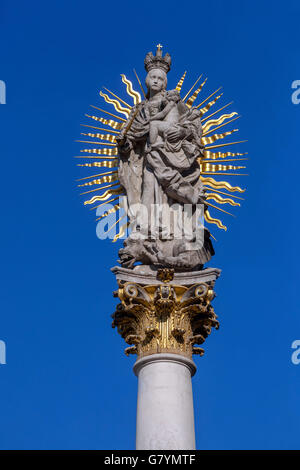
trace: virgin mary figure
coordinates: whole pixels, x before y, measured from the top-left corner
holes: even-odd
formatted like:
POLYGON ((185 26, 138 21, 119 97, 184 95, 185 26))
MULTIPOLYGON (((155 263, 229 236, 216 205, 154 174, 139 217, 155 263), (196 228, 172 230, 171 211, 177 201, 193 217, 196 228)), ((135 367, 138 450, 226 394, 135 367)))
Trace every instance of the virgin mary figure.
POLYGON ((203 209, 205 202, 205 196, 200 178, 200 167, 199 158, 204 150, 201 143, 202 129, 199 111, 194 107, 189 108, 181 99, 178 90, 167 91, 167 77, 171 64, 171 58, 168 53, 163 57, 159 46, 154 57, 151 52, 147 54, 145 59, 147 95, 145 100, 134 107, 122 131, 118 137, 118 144, 120 157, 119 172, 119 180, 126 192, 129 218, 133 229, 119 253, 121 263, 123 267, 134 268, 134 263, 139 262, 145 265, 166 266, 181 270, 189 270, 202 269, 204 264, 209 261, 214 252, 209 232, 199 221, 199 207, 203 209))

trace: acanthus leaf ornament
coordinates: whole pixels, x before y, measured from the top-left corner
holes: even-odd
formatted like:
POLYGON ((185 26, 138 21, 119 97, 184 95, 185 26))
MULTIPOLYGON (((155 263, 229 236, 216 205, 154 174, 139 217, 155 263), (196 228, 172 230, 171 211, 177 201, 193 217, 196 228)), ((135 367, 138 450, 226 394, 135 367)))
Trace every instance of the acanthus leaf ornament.
POLYGON ((163 352, 169 352, 186 356, 191 358, 193 354, 203 354, 204 350, 194 345, 201 345, 211 332, 212 328, 219 328, 219 323, 211 303, 215 295, 213 288, 215 280, 221 273, 217 270, 210 274, 210 278, 202 282, 201 277, 205 276, 205 272, 192 274, 189 284, 182 284, 179 279, 174 281, 174 272, 164 269, 163 280, 161 273, 148 277, 148 282, 152 280, 153 284, 144 284, 145 280, 136 283, 136 274, 122 268, 113 268, 118 280, 119 289, 113 294, 121 300, 112 316, 113 320, 112 326, 116 328, 129 347, 124 350, 126 354, 136 354, 140 357, 163 352), (125 277, 132 280, 124 281, 125 277), (198 283, 193 284, 197 279, 198 283))

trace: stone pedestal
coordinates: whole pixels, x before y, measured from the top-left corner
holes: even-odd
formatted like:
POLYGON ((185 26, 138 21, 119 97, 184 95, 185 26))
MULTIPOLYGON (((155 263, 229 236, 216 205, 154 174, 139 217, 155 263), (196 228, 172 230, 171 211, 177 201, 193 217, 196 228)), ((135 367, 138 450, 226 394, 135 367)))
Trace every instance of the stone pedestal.
POLYGON ((137 418, 137 449, 195 449, 193 405, 191 378, 197 370, 191 356, 195 354, 203 354, 204 350, 195 344, 201 345, 210 333, 212 328, 218 328, 219 324, 211 302, 215 296, 213 288, 215 281, 220 276, 220 270, 212 268, 186 273, 179 273, 167 268, 155 269, 145 266, 138 266, 132 270, 119 267, 111 268, 116 276, 119 288, 114 294, 120 301, 113 316, 113 324, 129 346, 125 350, 126 354, 137 354, 138 358, 134 366, 134 371, 139 380, 137 418))

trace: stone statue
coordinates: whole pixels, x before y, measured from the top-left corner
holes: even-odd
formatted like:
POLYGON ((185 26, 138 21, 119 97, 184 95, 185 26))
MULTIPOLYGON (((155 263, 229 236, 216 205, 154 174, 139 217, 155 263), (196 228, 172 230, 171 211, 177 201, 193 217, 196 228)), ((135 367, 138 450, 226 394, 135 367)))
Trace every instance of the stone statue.
MULTIPOLYGON (((202 345, 213 328, 218 328, 219 323, 211 303, 215 296, 214 285, 220 274, 220 269, 204 266, 214 254, 210 232, 204 225, 204 221, 226 231, 227 227, 207 209, 210 208, 232 216, 222 205, 240 206, 241 197, 232 193, 242 193, 246 190, 218 177, 246 175, 234 172, 246 167, 231 163, 243 160, 245 153, 235 152, 230 148, 245 141, 222 142, 239 129, 222 129, 240 117, 236 111, 228 112, 229 103, 212 112, 208 112, 224 93, 217 94, 220 88, 210 94, 197 105, 193 106, 206 81, 196 86, 202 76, 201 74, 183 98, 179 95, 187 72, 182 75, 174 90, 167 90, 167 75, 171 66, 171 56, 163 53, 159 44, 155 56, 149 51, 145 59, 147 93, 134 72, 145 100, 125 75, 121 74, 129 100, 125 100, 105 87, 99 93, 105 102, 113 106, 116 113, 91 105, 96 115, 85 115, 94 122, 83 123, 85 140, 78 140, 88 146, 80 150, 82 161, 78 166, 88 169, 89 175, 78 179, 83 195, 88 195, 83 204, 96 211, 97 234, 100 239, 111 238, 113 242, 125 238, 129 220, 129 234, 118 253, 121 266, 111 268, 119 287, 113 294, 120 300, 113 315, 113 325, 128 345, 125 354, 137 354, 138 358, 134 368, 137 374, 148 364, 172 362, 172 368, 179 360, 186 367, 191 361, 193 354, 204 355, 202 345)), ((138 420, 144 427, 144 416, 138 420)), ((156 413, 161 423, 161 414, 156 413)), ((166 392, 166 402, 170 398, 166 392)))
POLYGON ((204 264, 209 261, 214 253, 209 231, 203 226, 199 226, 199 207, 205 209, 205 195, 200 178, 200 159, 204 147, 201 143, 202 129, 199 111, 193 107, 189 108, 181 99, 178 90, 167 91, 167 75, 171 65, 171 57, 167 53, 163 58, 161 49, 158 45, 155 57, 151 52, 146 55, 145 61, 147 94, 145 100, 134 106, 117 140, 120 159, 118 174, 120 183, 126 192, 129 218, 133 229, 119 253, 121 265, 127 268, 133 268, 136 262, 146 265, 170 267, 180 271, 201 270, 204 264), (145 208, 148 213, 144 218, 145 208))

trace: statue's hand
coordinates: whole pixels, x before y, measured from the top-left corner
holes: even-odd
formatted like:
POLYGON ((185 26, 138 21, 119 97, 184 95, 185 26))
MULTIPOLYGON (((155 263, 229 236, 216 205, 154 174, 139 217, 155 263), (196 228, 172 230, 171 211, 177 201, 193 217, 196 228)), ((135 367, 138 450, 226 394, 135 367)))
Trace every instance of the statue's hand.
POLYGON ((170 129, 167 133, 167 140, 172 143, 176 142, 179 140, 184 138, 186 134, 184 128, 178 128, 174 129, 170 129))
POLYGON ((124 131, 120 131, 120 133, 116 136, 116 140, 118 144, 119 144, 123 143, 125 139, 125 135, 124 131))
POLYGON ((127 139, 127 136, 121 133, 116 137, 116 141, 120 152, 123 153, 127 153, 131 150, 132 146, 131 140, 127 139))

